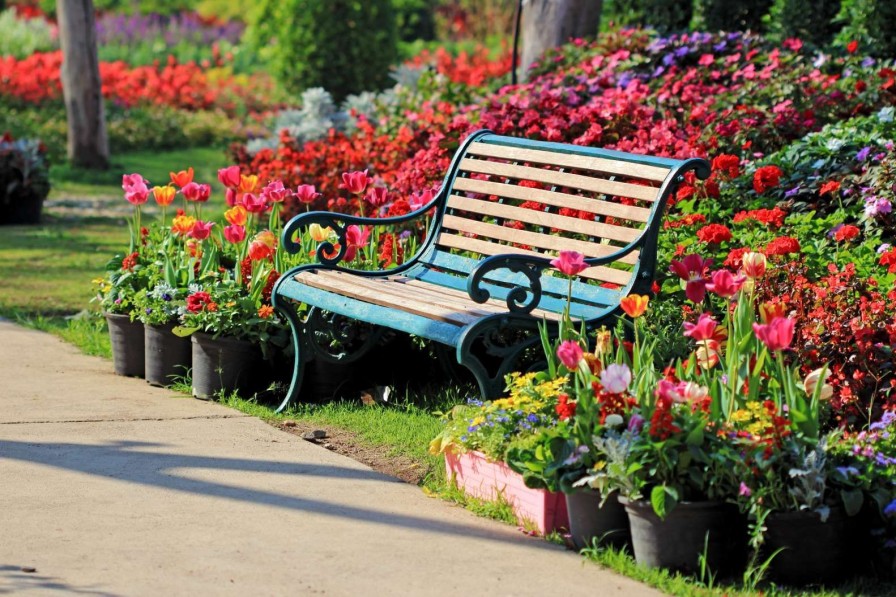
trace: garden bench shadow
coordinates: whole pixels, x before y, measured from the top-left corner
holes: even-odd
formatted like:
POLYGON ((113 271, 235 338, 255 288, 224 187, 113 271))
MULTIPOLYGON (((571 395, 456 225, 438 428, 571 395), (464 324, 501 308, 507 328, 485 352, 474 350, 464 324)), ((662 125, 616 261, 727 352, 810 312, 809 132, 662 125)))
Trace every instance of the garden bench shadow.
MULTIPOLYGON (((121 441, 100 445, 51 442, 41 443, 0 440, 0 457, 148 486, 330 516, 433 532, 518 544, 518 537, 494 533, 481 527, 452 523, 436 518, 380 512, 343 504, 332 504, 319 500, 178 476, 176 470, 209 469, 289 475, 299 479, 303 476, 320 476, 361 481, 403 483, 399 480, 374 471, 336 466, 234 458, 222 458, 181 454, 168 454, 150 449, 163 448, 164 444, 145 442, 121 441), (128 466, 121 466, 123 458, 127 460, 128 466)), ((526 544, 539 549, 556 549, 544 541, 533 541, 526 544)))
POLYGON ((589 329, 611 324, 620 312, 619 301, 630 293, 647 294, 654 279, 657 257, 657 239, 666 205, 689 171, 704 180, 711 172, 706 159, 676 160, 573 145, 506 137, 484 130, 472 134, 458 147, 439 191, 427 205, 398 217, 368 218, 329 212, 309 212, 295 217, 283 228, 282 247, 292 253, 302 250, 302 242, 295 239, 313 224, 330 229, 338 240, 321 242, 316 253, 317 263, 301 265, 283 274, 274 288, 272 302, 291 325, 295 355, 291 386, 280 410, 299 397, 305 366, 314 359, 349 364, 377 347, 385 328, 426 338, 444 350, 442 357, 468 369, 476 378, 482 398, 498 397, 508 372, 531 370, 543 361, 538 326, 543 323, 554 337, 565 310, 589 329), (426 236, 417 252, 398 268, 370 271, 354 267, 348 229, 363 226, 396 226, 428 221, 426 236), (551 271, 551 260, 561 251, 581 252, 588 267, 571 282, 551 271), (299 318, 295 302, 312 307, 305 318, 299 318))

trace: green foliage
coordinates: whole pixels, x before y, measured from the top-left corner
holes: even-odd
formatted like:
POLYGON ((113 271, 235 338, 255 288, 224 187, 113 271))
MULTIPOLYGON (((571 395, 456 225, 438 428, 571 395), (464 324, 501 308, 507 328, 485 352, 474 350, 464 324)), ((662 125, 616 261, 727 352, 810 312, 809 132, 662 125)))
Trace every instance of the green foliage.
MULTIPOLYGON (((93 0, 93 7, 99 12, 135 13, 148 14, 159 14, 168 15, 193 9, 195 0, 93 0)), ((56 16, 56 0, 39 0, 38 4, 43 11, 49 15, 56 16)))
POLYGON ((247 16, 256 4, 253 0, 198 0, 195 5, 195 10, 201 15, 207 17, 212 17, 223 20, 236 20, 245 21, 247 16))
POLYGON ((389 85, 389 68, 397 59, 397 47, 395 17, 390 0, 363 1, 357 0, 263 0, 253 14, 247 36, 258 52, 270 60, 274 74, 289 91, 297 93, 311 87, 322 87, 330 91, 338 104, 350 94, 373 89, 382 89, 389 85))
POLYGON ((615 2, 606 2, 604 6, 604 21, 608 21, 620 26, 643 26, 655 29, 661 33, 686 30, 693 16, 693 0, 635 0, 628 2, 617 1, 615 2))
POLYGON ((896 57, 896 4, 890 0, 843 0, 838 20, 844 23, 844 27, 837 39, 844 45, 853 40, 859 40, 861 51, 881 58, 891 58, 896 57))
POLYGON ((841 0, 774 0, 766 20, 766 28, 771 39, 781 40, 794 37, 817 46, 824 46, 830 42, 839 29, 834 20, 840 10, 841 0))
POLYGON ((13 56, 20 60, 36 52, 50 51, 56 49, 57 45, 53 34, 51 25, 43 19, 21 19, 17 18, 14 10, 7 10, 0 13, 0 56, 13 56))
POLYGON ((435 0, 392 0, 397 26, 398 36, 401 41, 410 42, 417 40, 432 40, 435 36, 435 23, 433 17, 435 6, 435 0))
POLYGON ((695 0, 698 23, 703 28, 709 31, 743 31, 750 30, 755 32, 761 29, 762 19, 768 11, 773 0, 740 0, 736 2, 729 0, 695 0))

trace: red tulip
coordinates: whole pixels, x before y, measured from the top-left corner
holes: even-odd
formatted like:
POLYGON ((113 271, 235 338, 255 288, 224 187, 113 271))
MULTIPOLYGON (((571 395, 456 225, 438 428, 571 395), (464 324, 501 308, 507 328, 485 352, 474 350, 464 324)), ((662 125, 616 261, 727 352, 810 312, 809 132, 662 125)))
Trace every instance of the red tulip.
POLYGON ((224 228, 224 236, 227 241, 234 244, 241 242, 246 238, 246 231, 245 227, 237 224, 232 224, 224 228))
POLYGON ((570 276, 576 275, 589 267, 584 261, 584 255, 575 251, 560 251, 558 257, 554 259, 549 263, 564 274, 570 276))
POLYGON ((185 199, 192 202, 205 202, 209 199, 211 192, 211 187, 207 184, 198 184, 194 182, 190 182, 183 187, 181 191, 185 199))
POLYGON ((387 189, 383 187, 372 187, 364 198, 375 208, 381 207, 388 203, 390 198, 387 189))
POLYGON ((367 170, 362 171, 356 171, 343 173, 342 178, 343 182, 339 187, 346 189, 351 193, 356 194, 362 194, 367 187, 371 179, 367 175, 367 170))
POLYGON ((316 186, 308 184, 298 185, 295 192, 295 196, 298 200, 300 202, 307 205, 311 203, 322 195, 316 191, 316 186))
POLYGON ((699 342, 713 339, 714 334, 718 324, 708 313, 702 313, 695 324, 685 321, 683 325, 685 329, 684 335, 690 337, 699 342))
POLYGON ((775 351, 784 350, 790 347, 793 340, 795 323, 795 319, 788 317, 775 317, 767 324, 763 324, 753 323, 753 330, 758 339, 764 343, 770 350, 775 351))
POLYGON ((720 269, 712 273, 712 282, 706 284, 706 289, 723 298, 730 298, 736 295, 746 280, 745 276, 734 276, 728 269, 720 269))
POLYGON ((267 210, 268 204, 264 197, 253 193, 245 193, 242 198, 242 205, 249 213, 262 213, 267 210))
POLYGON ((190 237, 199 240, 205 240, 210 236, 211 230, 214 225, 214 222, 210 222, 196 221, 193 226, 189 234, 190 237))
POLYGON ((241 178, 240 173, 240 168, 237 164, 229 167, 218 170, 218 180, 226 187, 230 189, 235 189, 239 187, 241 178))

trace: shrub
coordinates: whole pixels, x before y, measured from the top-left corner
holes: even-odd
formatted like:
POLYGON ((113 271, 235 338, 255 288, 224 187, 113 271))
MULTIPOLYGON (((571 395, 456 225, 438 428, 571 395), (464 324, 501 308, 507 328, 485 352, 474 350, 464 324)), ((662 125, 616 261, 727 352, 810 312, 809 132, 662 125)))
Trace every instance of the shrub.
POLYGON ((21 223, 36 222, 40 212, 40 207, 50 188, 47 163, 43 146, 38 140, 30 139, 15 140, 8 133, 0 137, 0 223, 21 223))
POLYGON ((435 23, 433 17, 435 0, 392 0, 395 13, 399 39, 403 41, 432 40, 435 36, 435 23))
POLYGON ((889 58, 896 57, 896 4, 890 0, 843 0, 838 19, 846 24, 837 39, 845 45, 854 40, 861 40, 863 52, 883 58, 889 58))
POLYGON ((35 52, 51 51, 57 47, 57 41, 50 23, 40 18, 31 19, 21 18, 17 16, 15 11, 10 9, 0 12, 0 56, 13 56, 17 58, 23 58, 35 52))
POLYGON ((263 0, 253 15, 249 30, 251 43, 270 59, 275 75, 288 90, 297 93, 313 86, 328 89, 338 104, 350 94, 372 89, 382 89, 389 84, 388 70, 398 57, 394 15, 390 0, 361 2, 357 0, 263 0))
POLYGON ((770 38, 775 39, 797 38, 817 46, 824 46, 830 42, 839 29, 839 25, 833 22, 841 7, 841 0, 774 0, 767 18, 767 29, 770 38))
POLYGON ((693 0, 635 0, 630 2, 613 2, 608 8, 608 19, 618 25, 629 26, 644 26, 652 28, 662 33, 686 30, 693 16, 693 0))
POLYGON ((773 0, 740 0, 736 2, 729 0, 697 0, 698 20, 705 29, 712 31, 722 30, 727 31, 743 31, 750 30, 755 32, 760 30, 763 16, 767 13, 773 0))

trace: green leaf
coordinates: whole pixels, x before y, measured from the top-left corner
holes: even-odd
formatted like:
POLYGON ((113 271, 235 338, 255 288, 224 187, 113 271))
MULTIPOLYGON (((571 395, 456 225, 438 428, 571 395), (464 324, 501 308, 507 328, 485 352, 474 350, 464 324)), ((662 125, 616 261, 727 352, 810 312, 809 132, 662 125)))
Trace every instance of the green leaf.
POLYGON ((655 513, 663 520, 673 508, 674 509, 678 502, 678 494, 676 490, 665 485, 657 485, 651 491, 651 503, 655 513))
POLYGON ((702 427, 697 427, 688 434, 686 441, 687 445, 694 446, 698 446, 703 443, 704 435, 704 431, 702 427))
POLYGON ((841 499, 848 516, 855 516, 861 509, 864 501, 863 492, 859 489, 853 489, 841 491, 841 499))
POLYGON ((198 327, 176 326, 172 330, 173 334, 179 337, 187 337, 200 330, 202 328, 198 327))

